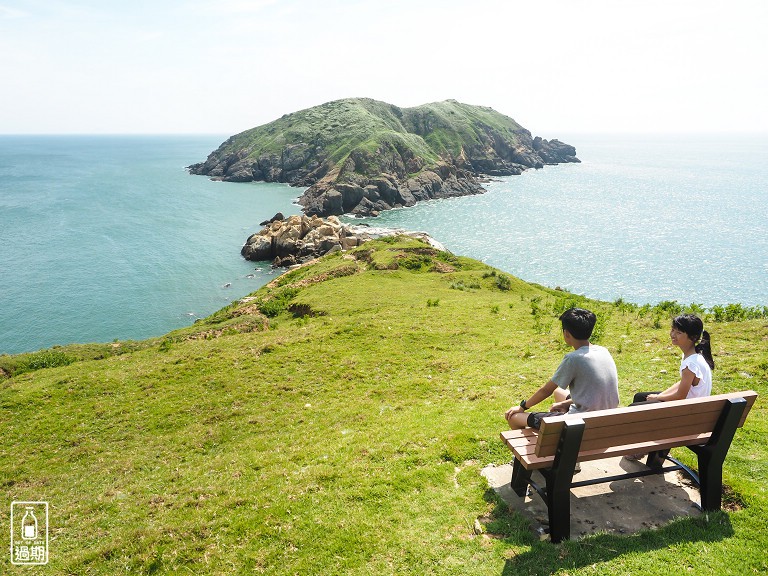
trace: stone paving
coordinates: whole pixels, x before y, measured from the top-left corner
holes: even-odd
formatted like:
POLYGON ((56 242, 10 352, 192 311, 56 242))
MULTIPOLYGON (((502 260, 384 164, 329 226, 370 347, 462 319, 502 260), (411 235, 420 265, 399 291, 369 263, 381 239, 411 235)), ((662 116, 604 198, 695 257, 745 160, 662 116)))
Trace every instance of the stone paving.
MULTIPOLYGON (((616 481, 571 489, 571 539, 601 532, 628 534, 661 526, 676 518, 701 514, 698 489, 679 471, 658 475, 651 475, 640 478, 616 481)), ((510 488, 512 464, 499 466, 488 466, 481 472, 495 492, 512 508, 531 520, 531 529, 543 539, 547 538, 547 509, 541 497, 533 491, 524 498, 518 497, 510 488)), ((573 477, 577 481, 638 471, 646 468, 643 463, 622 458, 614 458, 581 463, 582 470, 573 477)), ((533 478, 539 485, 544 486, 544 480, 538 472, 534 472, 533 478)))

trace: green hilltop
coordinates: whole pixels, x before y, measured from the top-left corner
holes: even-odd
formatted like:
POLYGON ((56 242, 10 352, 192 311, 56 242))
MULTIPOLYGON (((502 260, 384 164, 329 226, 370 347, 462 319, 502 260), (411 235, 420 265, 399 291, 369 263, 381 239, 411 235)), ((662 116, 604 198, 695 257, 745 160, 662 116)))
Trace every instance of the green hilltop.
POLYGON ((557 140, 549 141, 532 137, 531 133, 512 119, 490 108, 465 104, 451 100, 406 109, 365 97, 334 101, 287 115, 274 121, 230 137, 203 162, 190 166, 190 172, 228 181, 278 181, 308 188, 300 200, 307 214, 328 215, 349 212, 368 214, 398 206, 407 206, 424 199, 479 193, 483 191, 478 176, 519 174, 525 169, 563 162, 578 162, 574 148, 557 140))
MULTIPOLYGON (((738 431, 724 466, 728 511, 680 519, 664 527, 624 536, 603 534, 555 545, 539 541, 524 518, 508 510, 478 473, 485 465, 507 463, 512 457, 497 436, 504 427, 503 411, 546 381, 566 351, 556 316, 573 304, 592 308, 600 318, 594 337, 611 350, 619 367, 621 402, 627 404, 636 390, 659 389, 672 383, 679 365, 678 351, 669 344, 669 317, 681 308, 675 303, 639 307, 620 301, 602 302, 524 282, 478 262, 439 251, 411 238, 377 240, 286 273, 258 291, 183 330, 142 342, 65 347, 25 355, 0 357, 2 421, 0 483, 7 504, 0 508, 0 524, 8 528, 11 501, 48 501, 50 506, 50 559, 45 574, 457 574, 668 574, 671 564, 694 573, 747 574, 767 571, 768 455, 765 398, 768 374, 765 311, 731 307, 729 320, 706 313, 716 358, 715 389, 720 392, 754 389, 760 396, 743 428, 738 431)), ((6 556, 3 574, 26 574, 29 568, 12 566, 6 556)), ((682 448, 674 455, 695 467, 693 455, 682 448)))

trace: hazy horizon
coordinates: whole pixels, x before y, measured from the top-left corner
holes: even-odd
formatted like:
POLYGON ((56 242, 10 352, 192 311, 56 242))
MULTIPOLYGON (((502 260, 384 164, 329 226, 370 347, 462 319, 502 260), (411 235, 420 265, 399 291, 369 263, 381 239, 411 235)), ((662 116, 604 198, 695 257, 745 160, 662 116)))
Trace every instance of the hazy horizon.
POLYGON ((554 0, 545 4, 495 0, 461 1, 342 0, 314 3, 304 0, 170 0, 159 3, 127 3, 108 0, 0 0, 0 71, 5 83, 0 95, 0 134, 109 134, 130 135, 235 134, 290 113, 344 97, 369 97, 405 108, 448 99, 494 108, 545 139, 572 133, 768 133, 768 75, 761 73, 768 50, 764 28, 768 20, 768 2, 753 0, 660 1, 554 0))

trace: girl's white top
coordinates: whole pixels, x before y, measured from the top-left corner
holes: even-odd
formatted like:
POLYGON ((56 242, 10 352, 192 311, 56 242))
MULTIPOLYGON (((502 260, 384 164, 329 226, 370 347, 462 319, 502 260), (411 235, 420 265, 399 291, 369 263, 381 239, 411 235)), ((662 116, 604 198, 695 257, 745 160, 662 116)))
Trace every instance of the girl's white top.
POLYGON ((697 398, 711 395, 712 383, 712 372, 704 357, 697 353, 682 359, 680 367, 681 377, 684 368, 688 368, 692 372, 700 379, 696 386, 691 386, 686 398, 697 398))

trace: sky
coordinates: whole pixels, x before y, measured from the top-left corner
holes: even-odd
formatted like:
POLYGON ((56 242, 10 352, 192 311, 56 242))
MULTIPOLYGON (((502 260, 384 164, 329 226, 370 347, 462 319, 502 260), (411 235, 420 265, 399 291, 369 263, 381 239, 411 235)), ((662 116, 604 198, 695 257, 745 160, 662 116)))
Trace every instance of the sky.
POLYGON ((768 132, 768 0, 384 0, 0 0, 0 134, 235 134, 289 113, 341 98, 368 97, 405 107, 450 99, 490 107, 514 119, 535 134, 551 139, 567 133, 618 132, 631 133, 768 132))

